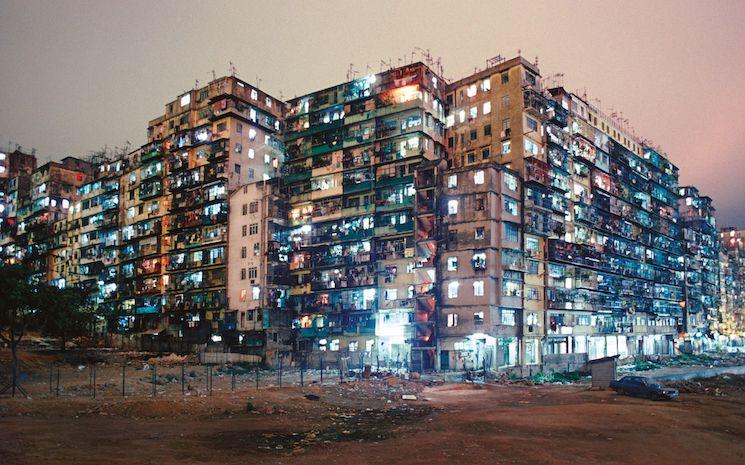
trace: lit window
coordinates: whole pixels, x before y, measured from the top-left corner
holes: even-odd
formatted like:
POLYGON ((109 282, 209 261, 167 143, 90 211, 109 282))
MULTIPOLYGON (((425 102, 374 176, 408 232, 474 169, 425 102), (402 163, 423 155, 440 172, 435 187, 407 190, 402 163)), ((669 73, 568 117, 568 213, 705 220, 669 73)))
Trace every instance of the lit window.
POLYGON ((484 171, 481 170, 474 173, 474 182, 477 186, 478 185, 484 184, 485 177, 484 175, 484 171))
POLYGON ((252 286, 252 299, 255 300, 259 300, 260 298, 261 290, 260 286, 252 286))
POLYGON ((474 296, 483 296, 484 294, 484 281, 474 281, 473 284, 473 290, 474 296))
POLYGON ((448 188, 456 188, 457 186, 457 175, 453 174, 448 177, 448 188))
POLYGON ((258 92, 254 89, 252 89, 250 94, 251 98, 251 99, 255 100, 258 99, 258 92))
POLYGON ((182 107, 188 105, 190 102, 190 94, 188 93, 181 96, 180 100, 180 104, 182 107))
POLYGON ((489 78, 482 80, 481 83, 481 90, 485 92, 490 90, 491 88, 491 83, 489 78))
POLYGON ((469 85, 467 89, 467 95, 468 97, 472 97, 476 95, 477 91, 477 87, 475 83, 470 85, 469 85))
POLYGON ((458 258, 456 257, 448 257, 447 262, 447 270, 450 271, 457 271, 458 269, 458 258))
POLYGON ((339 339, 332 339, 330 345, 330 350, 333 351, 338 351, 340 346, 339 343, 339 339))
POLYGON ((254 149, 250 148, 248 150, 248 158, 250 159, 254 159, 255 157, 255 153, 254 149))
POLYGON ((397 299, 397 289, 393 288, 391 289, 386 289, 385 292, 385 300, 390 301, 398 300, 397 299))
POLYGON ((483 324, 484 320, 484 312, 482 311, 478 312, 474 312, 474 324, 478 325, 483 324))
POLYGON ((256 130, 254 129, 250 129, 248 135, 250 140, 255 140, 256 136, 256 130))
POLYGON ((456 215, 458 212, 458 200, 449 200, 447 206, 448 204, 448 214, 451 215, 456 215))
POLYGON ((349 344, 348 348, 349 352, 356 352, 358 349, 358 341, 350 341, 349 344))
POLYGON ((465 110, 460 110, 458 114, 460 123, 464 123, 466 118, 466 115, 465 110))
POLYGON ((469 111, 469 118, 473 119, 477 117, 477 107, 475 106, 473 107, 471 107, 469 111))
POLYGON ((457 298, 458 296, 459 281, 453 281, 448 284, 448 298, 457 298))
POLYGON ((488 102, 484 102, 482 108, 483 111, 482 111, 484 115, 490 114, 491 110, 491 102, 487 101, 488 102))
POLYGON ((506 154, 510 153, 511 149, 511 141, 506 141, 502 143, 502 154, 506 154))
POLYGON ((447 326, 449 327, 453 327, 457 326, 458 320, 458 315, 454 313, 452 313, 447 315, 447 326))
POLYGON ((501 324, 503 325, 514 326, 515 324, 515 310, 503 309, 501 312, 501 324))

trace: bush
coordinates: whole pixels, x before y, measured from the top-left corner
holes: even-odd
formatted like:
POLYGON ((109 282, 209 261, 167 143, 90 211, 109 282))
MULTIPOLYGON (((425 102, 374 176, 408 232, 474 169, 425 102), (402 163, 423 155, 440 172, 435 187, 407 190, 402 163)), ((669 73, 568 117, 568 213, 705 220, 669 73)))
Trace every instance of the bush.
POLYGON ((251 412, 255 410, 255 407, 251 401, 249 399, 246 404, 246 410, 247 412, 251 412))

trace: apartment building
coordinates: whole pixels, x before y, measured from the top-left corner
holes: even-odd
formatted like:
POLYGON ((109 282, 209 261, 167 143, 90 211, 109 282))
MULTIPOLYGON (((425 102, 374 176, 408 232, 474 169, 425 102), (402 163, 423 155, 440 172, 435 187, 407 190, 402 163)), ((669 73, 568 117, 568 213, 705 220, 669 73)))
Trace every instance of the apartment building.
POLYGON ((720 309, 711 319, 711 331, 718 336, 726 338, 738 336, 742 338, 745 334, 745 230, 740 230, 730 227, 726 227, 719 232, 720 254, 720 309))
POLYGON ((48 280, 54 269, 53 256, 50 252, 55 231, 55 223, 66 217, 70 208, 78 199, 78 188, 90 179, 92 172, 90 163, 74 157, 65 157, 59 162, 49 162, 33 170, 28 185, 28 195, 18 198, 16 215, 17 223, 12 240, 16 259, 25 263, 34 270, 36 278, 48 280))
POLYGON ((448 169, 442 179, 442 227, 445 246, 440 254, 441 298, 438 331, 439 353, 439 369, 485 368, 490 369, 517 365, 522 328, 518 325, 521 315, 518 309, 522 309, 522 276, 524 265, 521 249, 522 238, 521 229, 522 208, 520 179, 517 173, 493 161, 448 169))
POLYGON ((7 181, 0 241, 5 259, 27 261, 55 284, 85 286, 113 331, 184 344, 192 349, 231 350, 254 355, 271 365, 289 352, 325 357, 362 355, 387 366, 406 366, 413 370, 487 368, 530 374, 544 369, 578 369, 590 359, 613 355, 645 355, 697 350, 704 334, 732 332, 739 312, 735 283, 738 278, 737 232, 723 231, 720 279, 712 202, 693 187, 678 187, 678 168, 658 149, 634 136, 620 120, 605 114, 587 98, 558 87, 545 88, 537 65, 521 58, 489 60, 485 69, 448 84, 424 63, 414 63, 319 90, 284 103, 231 75, 178 95, 148 127, 148 142, 124 158, 91 166, 69 157, 31 172, 27 165, 7 181), (55 225, 37 232, 36 223, 55 225), (723 289, 719 306, 718 279, 723 289))
POLYGON ((222 338, 227 345, 241 348, 244 352, 263 357, 267 364, 276 366, 279 354, 288 354, 293 350, 292 315, 287 305, 289 294, 289 280, 287 238, 287 204, 281 189, 281 180, 275 177, 270 180, 247 184, 237 189, 230 195, 229 209, 232 213, 228 225, 228 261, 227 310, 222 338))
POLYGON ((27 199, 30 189, 30 180, 32 171, 36 169, 36 158, 34 154, 27 154, 18 149, 11 151, 0 151, 0 263, 15 259, 15 237, 18 218, 17 215, 19 203, 27 199))
POLYGON ((717 315, 719 308, 720 289, 719 276, 719 240, 711 197, 700 195, 698 189, 692 186, 686 186, 679 189, 679 212, 685 251, 684 316, 684 339, 693 345, 701 345, 705 335, 710 334, 709 318, 717 315))
MULTIPOLYGON (((338 85, 291 100, 286 119, 285 145, 286 155, 285 180, 290 201, 289 234, 292 251, 290 258, 291 286, 290 305, 297 314, 298 346, 301 351, 368 352, 386 363, 402 363, 409 361, 417 366, 432 368, 435 363, 434 317, 436 313, 434 251, 433 210, 417 211, 416 173, 425 161, 438 161, 444 157, 444 81, 422 63, 415 63, 338 85)), ((422 191, 431 191, 435 187, 422 180, 422 191)))

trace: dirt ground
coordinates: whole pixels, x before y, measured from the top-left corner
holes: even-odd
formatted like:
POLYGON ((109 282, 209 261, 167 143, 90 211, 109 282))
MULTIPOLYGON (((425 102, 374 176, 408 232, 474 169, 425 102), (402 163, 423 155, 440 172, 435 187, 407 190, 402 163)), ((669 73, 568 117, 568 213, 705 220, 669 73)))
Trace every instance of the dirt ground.
POLYGON ((745 377, 728 376, 717 380, 684 383, 680 399, 665 403, 620 396, 610 391, 592 391, 585 385, 480 385, 448 384, 431 386, 402 380, 373 380, 321 386, 251 389, 245 386, 236 391, 177 398, 92 398, 0 399, 0 464, 15 464, 259 464, 651 464, 744 464, 745 460, 745 377), (401 394, 416 394, 417 400, 401 401, 401 394))

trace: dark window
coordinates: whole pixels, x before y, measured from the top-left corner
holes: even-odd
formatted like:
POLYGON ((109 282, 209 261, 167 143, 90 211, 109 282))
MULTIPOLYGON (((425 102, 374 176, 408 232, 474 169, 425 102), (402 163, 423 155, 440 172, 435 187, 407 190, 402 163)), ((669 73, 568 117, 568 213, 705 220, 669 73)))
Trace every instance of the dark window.
POLYGON ((484 126, 484 135, 487 136, 491 136, 491 126, 492 125, 488 124, 484 126))

